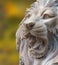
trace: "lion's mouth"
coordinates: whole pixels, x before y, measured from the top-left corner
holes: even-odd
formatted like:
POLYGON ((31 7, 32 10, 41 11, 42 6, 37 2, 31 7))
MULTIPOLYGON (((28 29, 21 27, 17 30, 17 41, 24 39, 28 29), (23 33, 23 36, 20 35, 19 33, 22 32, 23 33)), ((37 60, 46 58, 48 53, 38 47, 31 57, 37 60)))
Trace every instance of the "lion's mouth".
POLYGON ((34 46, 33 46, 30 48, 29 49, 30 56, 31 56, 38 59, 38 58, 42 58, 44 55, 45 57, 45 55, 47 51, 47 46, 43 44, 45 43, 41 42, 37 42, 39 43, 35 43, 34 46))

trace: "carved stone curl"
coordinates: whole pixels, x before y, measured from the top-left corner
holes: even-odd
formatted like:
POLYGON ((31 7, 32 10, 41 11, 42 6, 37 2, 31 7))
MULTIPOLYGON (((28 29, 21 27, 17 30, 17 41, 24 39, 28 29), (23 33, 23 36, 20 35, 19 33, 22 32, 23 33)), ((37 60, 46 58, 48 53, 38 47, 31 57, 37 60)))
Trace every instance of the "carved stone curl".
POLYGON ((19 65, 21 64, 22 65, 58 65, 58 1, 56 0, 38 0, 32 4, 31 7, 32 8, 27 9, 27 10, 26 14, 24 18, 20 24, 18 29, 16 33, 16 39, 17 47, 19 54, 20 58, 20 62, 19 65))

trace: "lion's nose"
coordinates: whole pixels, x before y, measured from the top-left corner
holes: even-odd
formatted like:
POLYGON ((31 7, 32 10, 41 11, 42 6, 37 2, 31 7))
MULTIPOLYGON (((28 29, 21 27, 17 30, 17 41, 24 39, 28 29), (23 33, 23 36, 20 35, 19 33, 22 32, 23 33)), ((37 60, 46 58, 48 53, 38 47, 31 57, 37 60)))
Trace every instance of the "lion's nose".
POLYGON ((34 25, 34 23, 32 22, 28 23, 25 23, 27 29, 32 29, 34 25))

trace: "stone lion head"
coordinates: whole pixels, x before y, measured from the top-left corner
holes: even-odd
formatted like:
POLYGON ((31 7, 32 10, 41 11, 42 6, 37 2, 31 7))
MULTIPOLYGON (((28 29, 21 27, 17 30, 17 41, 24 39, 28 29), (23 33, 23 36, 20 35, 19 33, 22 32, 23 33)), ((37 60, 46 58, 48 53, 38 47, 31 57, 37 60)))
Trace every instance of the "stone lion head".
MULTIPOLYGON (((43 58, 48 59, 45 61, 48 61, 53 58, 53 57, 57 55, 58 47, 58 0, 38 0, 32 4, 31 7, 27 9, 26 14, 24 18, 20 24, 18 29, 16 33, 16 38, 17 48, 20 54, 20 58, 21 56, 23 58, 25 63, 24 62, 25 65, 28 64, 28 61, 31 57, 34 61, 34 59, 45 59, 43 58)), ((45 65, 44 63, 43 65, 45 65)))

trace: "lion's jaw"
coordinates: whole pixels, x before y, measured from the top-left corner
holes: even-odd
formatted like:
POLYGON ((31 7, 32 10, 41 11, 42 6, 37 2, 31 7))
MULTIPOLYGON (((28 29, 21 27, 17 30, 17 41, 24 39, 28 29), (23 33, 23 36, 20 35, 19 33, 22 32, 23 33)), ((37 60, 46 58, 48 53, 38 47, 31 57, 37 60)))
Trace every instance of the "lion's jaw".
POLYGON ((34 35, 30 35, 32 34, 30 32, 27 36, 26 34, 26 38, 28 46, 28 56, 34 58, 34 59, 38 59, 44 57, 45 57, 46 54, 48 49, 48 41, 47 37, 43 36, 46 37, 44 39, 41 37, 40 36, 38 37, 34 35))
POLYGON ((45 57, 45 56, 47 52, 48 46, 43 46, 45 45, 41 44, 41 42, 39 42, 32 47, 33 48, 28 48, 28 56, 35 59, 39 59, 45 57))

